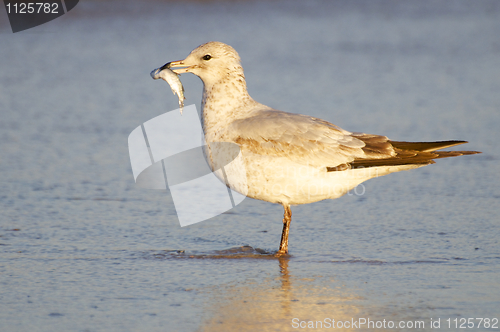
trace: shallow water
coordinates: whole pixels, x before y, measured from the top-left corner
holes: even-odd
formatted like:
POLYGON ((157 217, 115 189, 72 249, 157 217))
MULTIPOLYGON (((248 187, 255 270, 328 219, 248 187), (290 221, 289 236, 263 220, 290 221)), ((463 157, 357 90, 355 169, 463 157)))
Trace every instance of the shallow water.
MULTIPOLYGON (((500 125, 500 7, 498 1, 401 1, 300 1, 187 3, 82 1, 70 13, 35 29, 12 34, 2 10, 0 16, 0 232, 0 331, 272 331, 323 330, 294 328, 293 321, 355 320, 425 322, 424 330, 431 330, 430 321, 441 319, 441 329, 449 331, 447 318, 500 318, 500 220, 498 216, 500 205, 498 129, 500 125), (349 130, 386 135, 395 140, 429 140, 464 139, 471 142, 459 148, 484 151, 479 155, 439 160, 437 164, 368 181, 354 195, 293 208, 289 258, 274 258, 281 232, 282 206, 248 199, 234 209, 202 223, 180 228, 169 192, 140 189, 133 182, 127 147, 128 133, 145 121, 177 107, 177 99, 166 85, 150 78, 149 72, 168 61, 184 58, 194 47, 209 40, 221 40, 235 47, 241 55, 251 96, 277 109, 317 116, 349 130)), ((201 83, 193 75, 182 75, 188 105, 201 100, 201 83)))

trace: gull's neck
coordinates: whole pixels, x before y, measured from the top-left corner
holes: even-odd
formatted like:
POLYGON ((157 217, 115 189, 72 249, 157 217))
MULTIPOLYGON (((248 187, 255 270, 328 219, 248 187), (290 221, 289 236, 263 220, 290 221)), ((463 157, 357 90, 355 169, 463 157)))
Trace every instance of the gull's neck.
POLYGON ((235 71, 230 73, 221 80, 210 82, 204 82, 204 87, 202 103, 202 116, 205 135, 210 135, 220 131, 227 127, 233 120, 244 118, 248 116, 250 110, 259 104, 252 99, 248 93, 245 78, 242 72, 235 71))

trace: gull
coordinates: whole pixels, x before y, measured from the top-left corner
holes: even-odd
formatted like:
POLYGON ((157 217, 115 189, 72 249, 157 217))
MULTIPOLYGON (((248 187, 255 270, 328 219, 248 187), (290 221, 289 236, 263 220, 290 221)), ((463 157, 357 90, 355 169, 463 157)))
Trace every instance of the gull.
MULTIPOLYGON (((349 132, 327 121, 310 116, 280 111, 257 102, 248 93, 244 73, 238 53, 229 45, 219 42, 208 42, 194 49, 185 59, 166 63, 157 73, 169 69, 178 74, 191 73, 199 77, 203 83, 202 110, 202 126, 208 147, 214 142, 229 142, 239 146, 245 170, 246 191, 236 184, 225 180, 227 186, 252 198, 282 205, 284 209, 283 226, 280 244, 276 256, 288 255, 288 239, 292 214, 290 206, 311 203, 327 199, 335 199, 347 193, 366 180, 396 172, 418 168, 434 163, 434 159, 480 153, 475 151, 436 151, 468 142, 455 140, 430 142, 415 142, 393 141, 384 136, 361 133, 349 132)), ((207 160, 213 170, 217 169, 217 163, 209 151, 207 160)))

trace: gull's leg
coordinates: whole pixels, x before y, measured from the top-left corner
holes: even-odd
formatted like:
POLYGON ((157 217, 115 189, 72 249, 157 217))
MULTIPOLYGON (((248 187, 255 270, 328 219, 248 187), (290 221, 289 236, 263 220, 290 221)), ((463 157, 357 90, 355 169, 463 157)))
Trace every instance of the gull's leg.
POLYGON ((286 204, 283 204, 284 210, 283 227, 280 245, 278 252, 278 253, 275 255, 280 256, 288 254, 288 244, 289 228, 290 226, 292 213, 291 212, 290 205, 286 204))

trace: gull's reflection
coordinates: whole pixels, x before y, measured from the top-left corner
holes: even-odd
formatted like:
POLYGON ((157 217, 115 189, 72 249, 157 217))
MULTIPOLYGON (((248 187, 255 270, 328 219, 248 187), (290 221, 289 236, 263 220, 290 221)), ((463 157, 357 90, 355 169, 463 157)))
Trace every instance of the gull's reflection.
MULTIPOLYGON (((209 297, 210 299, 206 306, 206 320, 200 324, 199 331, 207 332, 216 331, 220 332, 231 331, 279 331, 302 330, 313 330, 318 331, 331 329, 332 319, 346 321, 350 321, 359 315, 359 310, 353 303, 360 298, 343 289, 332 277, 313 275, 307 278, 298 278, 293 275, 293 268, 289 268, 290 257, 281 257, 278 260, 280 273, 277 278, 269 277, 261 281, 250 280, 246 281, 239 280, 236 284, 221 287, 210 291, 209 297), (307 329, 310 320, 315 324, 314 329, 307 329), (302 323, 302 328, 298 327, 302 323)), ((335 326, 335 330, 352 330, 335 326)))

